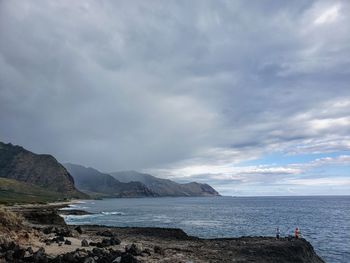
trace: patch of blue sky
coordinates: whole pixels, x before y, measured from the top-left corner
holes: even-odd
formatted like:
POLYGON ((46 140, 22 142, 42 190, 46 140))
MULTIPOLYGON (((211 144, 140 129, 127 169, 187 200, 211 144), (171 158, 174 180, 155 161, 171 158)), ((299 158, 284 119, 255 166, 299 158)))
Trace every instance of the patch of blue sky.
POLYGON ((343 155, 350 155, 350 151, 339 151, 335 152, 322 153, 308 154, 304 154, 292 155, 286 154, 282 152, 276 152, 269 154, 265 155, 261 158, 260 158, 253 160, 245 161, 240 163, 239 166, 244 166, 267 165, 278 165, 299 164, 308 163, 314 160, 322 158, 331 157, 335 157, 343 155))

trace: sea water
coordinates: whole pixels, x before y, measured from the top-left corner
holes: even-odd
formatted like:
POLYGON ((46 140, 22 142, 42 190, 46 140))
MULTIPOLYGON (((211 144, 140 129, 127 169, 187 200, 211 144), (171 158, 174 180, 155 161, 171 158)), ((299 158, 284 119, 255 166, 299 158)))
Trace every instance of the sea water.
POLYGON ((287 236, 293 234, 294 228, 299 227, 302 236, 312 244, 316 252, 328 263, 350 263, 350 196, 315 196, 311 197, 194 197, 160 198, 127 198, 96 200, 88 200, 81 203, 72 205, 72 208, 85 210, 96 214, 76 216, 69 215, 64 218, 68 224, 94 224, 112 226, 161 227, 183 229, 187 234, 204 238, 251 236, 275 236, 276 227, 280 228, 281 236, 287 236))

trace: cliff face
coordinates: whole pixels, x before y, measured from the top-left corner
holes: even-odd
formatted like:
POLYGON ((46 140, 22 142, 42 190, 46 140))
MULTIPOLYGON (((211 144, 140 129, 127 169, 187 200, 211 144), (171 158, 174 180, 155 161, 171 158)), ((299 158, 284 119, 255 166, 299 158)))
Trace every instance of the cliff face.
POLYGON ((5 144, 0 142, 0 177, 12 179, 43 187, 47 190, 57 192, 67 196, 67 197, 82 198, 86 198, 87 196, 76 189, 74 185, 74 181, 71 175, 67 171, 53 156, 44 154, 35 154, 19 146, 15 146, 11 144, 5 144))
POLYGON ((124 183, 117 180, 108 174, 102 173, 95 169, 73 164, 65 164, 65 166, 72 175, 76 183, 77 188, 84 192, 92 195, 114 197, 140 197, 157 196, 157 195, 140 182, 132 182, 124 183))
POLYGON ((315 252, 311 244, 304 239, 294 239, 282 238, 278 240, 271 237, 240 237, 242 238, 222 239, 213 239, 214 243, 221 244, 217 247, 221 250, 221 254, 217 257, 221 257, 221 262, 232 262, 233 257, 237 262, 241 262, 280 263, 278 262, 293 263, 297 262, 304 263, 325 263, 315 252), (223 253, 224 248, 229 248, 228 250, 233 254, 223 253), (227 257, 223 256, 226 254, 227 257))
POLYGON ((133 171, 123 171, 125 172, 120 172, 110 173, 113 177, 122 182, 126 182, 137 181, 142 183, 146 186, 151 190, 156 193, 160 196, 219 196, 219 193, 217 191, 207 184, 202 184, 194 182, 185 184, 180 184, 170 180, 158 178, 148 174, 140 173, 133 171))
POLYGON ((210 185, 206 184, 202 184, 195 182, 190 182, 192 183, 182 184, 181 183, 182 188, 188 193, 191 193, 191 195, 196 196, 219 196, 219 193, 213 188, 210 185))

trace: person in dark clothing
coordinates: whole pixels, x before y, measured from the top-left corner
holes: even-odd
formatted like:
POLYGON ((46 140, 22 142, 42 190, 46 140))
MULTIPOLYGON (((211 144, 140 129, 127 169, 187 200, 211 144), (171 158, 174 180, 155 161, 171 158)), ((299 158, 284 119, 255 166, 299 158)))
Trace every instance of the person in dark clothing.
POLYGON ((278 226, 276 229, 276 239, 279 239, 280 237, 280 230, 278 226))

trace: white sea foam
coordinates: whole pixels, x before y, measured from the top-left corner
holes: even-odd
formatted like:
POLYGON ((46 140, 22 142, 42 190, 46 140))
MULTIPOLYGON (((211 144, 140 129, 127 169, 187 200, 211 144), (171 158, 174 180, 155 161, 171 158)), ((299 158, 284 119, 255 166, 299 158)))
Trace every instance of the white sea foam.
POLYGON ((81 209, 85 209, 89 208, 85 206, 81 206, 76 204, 71 204, 67 207, 65 207, 59 210, 66 210, 81 209))
POLYGON ((89 218, 93 219, 94 218, 104 216, 101 214, 89 214, 87 215, 60 215, 65 219, 63 220, 69 221, 73 221, 83 219, 91 219, 89 218))
POLYGON ((171 218, 166 215, 154 215, 154 216, 150 218, 150 221, 163 223, 168 224, 172 223, 172 222, 171 218))
POLYGON ((123 212, 116 211, 108 212, 102 211, 104 212, 100 212, 104 215, 127 215, 123 212))

